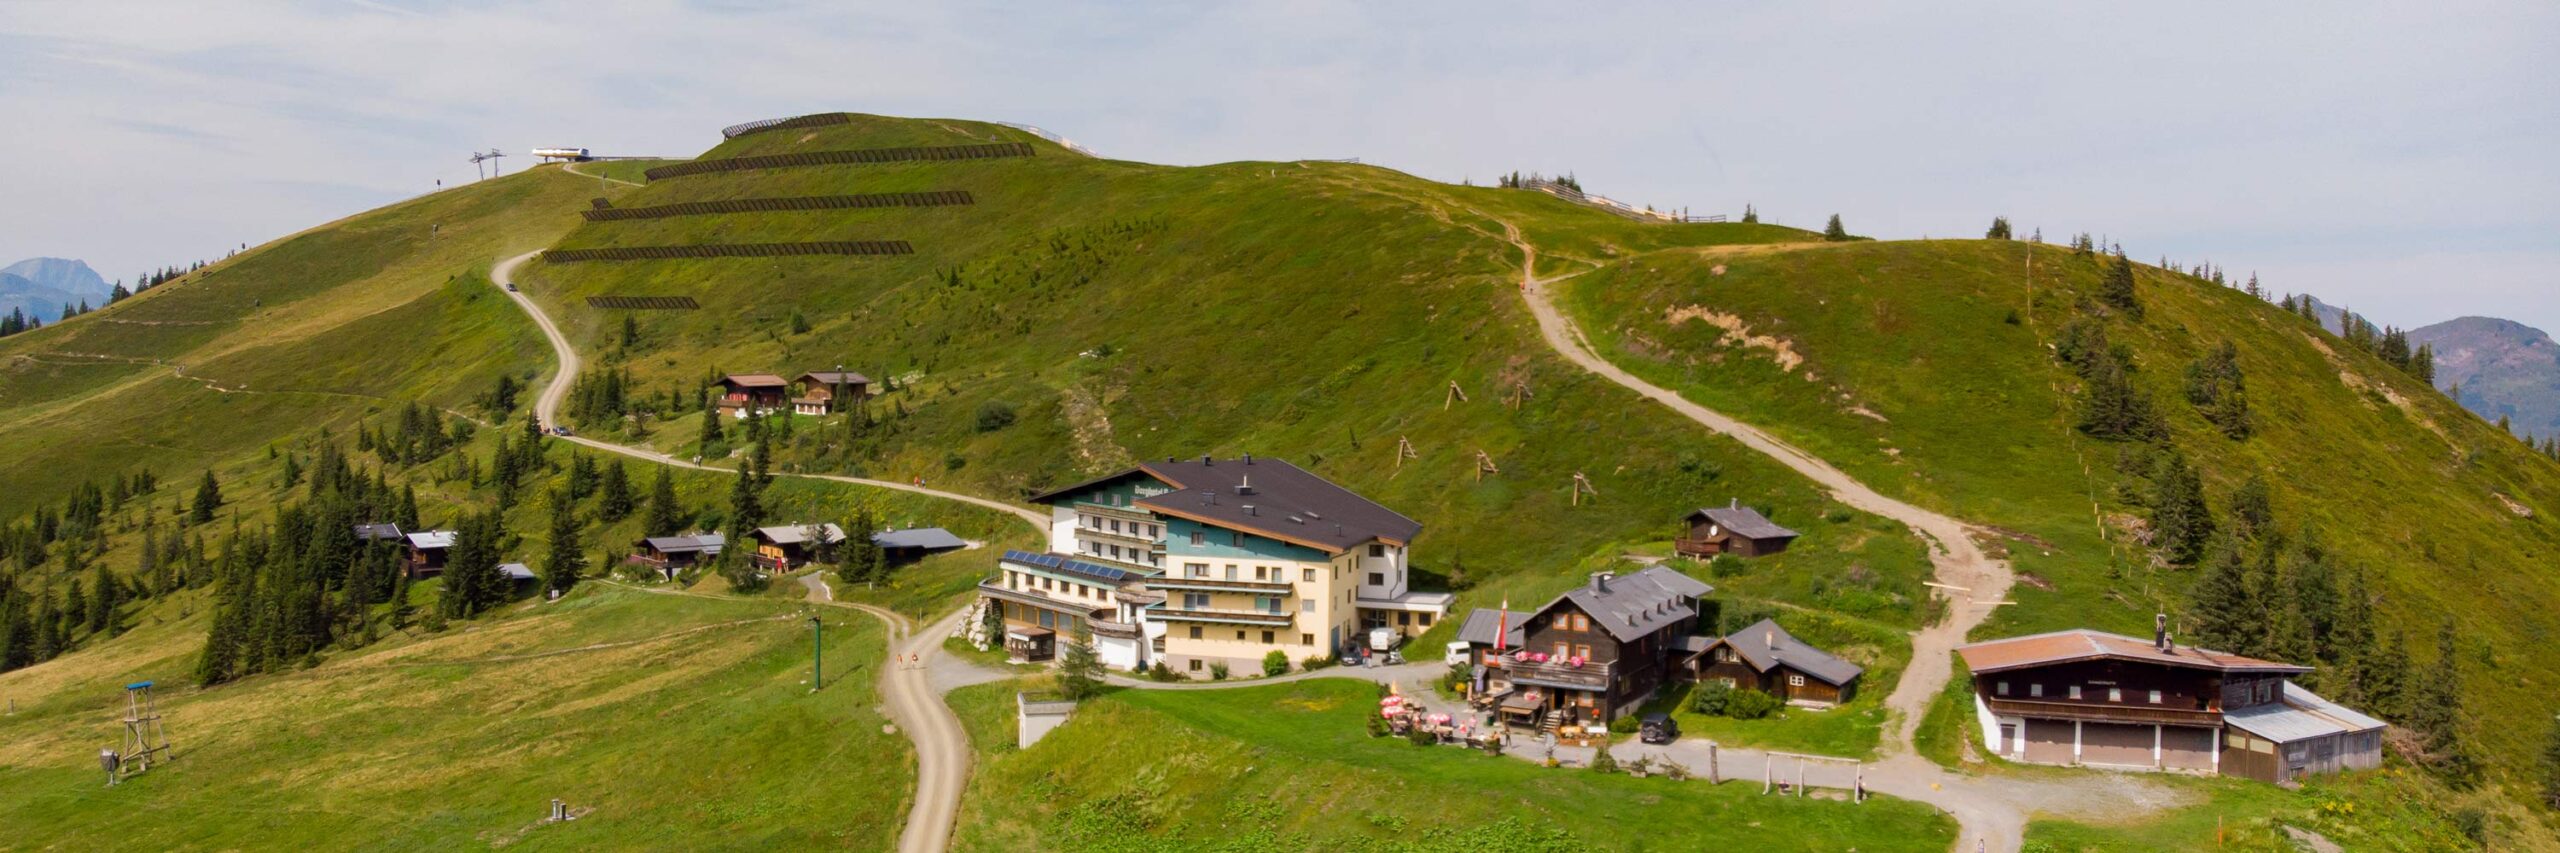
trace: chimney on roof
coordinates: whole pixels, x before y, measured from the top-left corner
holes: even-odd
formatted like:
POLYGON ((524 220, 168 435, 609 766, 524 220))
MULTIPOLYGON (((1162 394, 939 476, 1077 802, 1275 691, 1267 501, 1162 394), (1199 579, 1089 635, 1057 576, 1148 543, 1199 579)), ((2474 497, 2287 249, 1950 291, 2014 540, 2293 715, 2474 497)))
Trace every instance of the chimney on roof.
POLYGON ((1592 591, 1596 593, 1608 593, 1608 582, 1615 576, 1610 572, 1603 571, 1591 573, 1589 577, 1592 591))
POLYGON ((1241 461, 1246 465, 1252 465, 1254 462, 1253 455, 1248 452, 1241 455, 1241 461))
POLYGON ((1249 474, 1240 478, 1239 484, 1236 487, 1237 493, 1241 495, 1249 495, 1254 493, 1253 487, 1250 483, 1249 474))
POLYGON ((1729 509, 1739 509, 1739 504, 1738 497, 1729 499, 1729 509))
POLYGON ((1204 467, 1213 465, 1214 461, 1213 457, 1205 453, 1201 458, 1204 467))
POLYGON ((2162 653, 2173 653, 2168 630, 2168 618, 2165 613, 2155 613, 2155 648, 2162 653))
POLYGON ((1774 648, 1776 644, 1775 638, 1776 630, 1774 626, 1764 632, 1764 641, 1769 647, 1774 648))

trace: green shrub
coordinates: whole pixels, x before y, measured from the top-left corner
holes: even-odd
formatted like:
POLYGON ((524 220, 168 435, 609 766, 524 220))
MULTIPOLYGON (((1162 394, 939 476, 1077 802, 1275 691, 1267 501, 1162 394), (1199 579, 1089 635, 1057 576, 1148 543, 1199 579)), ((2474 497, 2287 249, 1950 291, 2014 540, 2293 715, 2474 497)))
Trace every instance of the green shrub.
POLYGON ((1365 719, 1365 727, 1368 735, 1373 738, 1382 737, 1388 733, 1388 727, 1383 718, 1376 714, 1366 714, 1365 719))
POLYGON ((1330 655, 1319 654, 1310 656, 1301 662, 1302 669, 1310 671, 1331 667, 1338 664, 1338 660, 1330 655))
POLYGON ((1720 680, 1700 681, 1693 689, 1690 699, 1690 709, 1701 714, 1716 715, 1723 714, 1733 691, 1732 685, 1720 680))
POLYGON ((1723 578, 1742 574, 1750 567, 1747 561, 1731 554, 1718 554, 1708 560, 1708 570, 1712 577, 1723 578))
POLYGON ((1620 768, 1616 760, 1610 751, 1608 742, 1604 739, 1597 743, 1594 754, 1588 769, 1595 773, 1612 774, 1619 772, 1620 768))
POLYGON ((1275 649, 1266 654, 1262 663, 1262 669, 1265 677, 1274 677, 1286 674, 1290 671, 1290 661, 1285 652, 1275 649))
POLYGON ((1217 662, 1210 665, 1210 672, 1212 680, 1224 680, 1230 676, 1230 668, 1223 662, 1217 662))
POLYGON ((1635 715, 1624 715, 1610 722, 1607 727, 1609 733, 1622 735, 1635 733, 1639 727, 1639 721, 1635 715))
POLYGON ((1407 740, 1414 745, 1427 747, 1437 745, 1437 736, 1418 723, 1406 733, 1407 740))
POLYGON ((1725 714, 1735 719, 1749 720, 1764 718, 1777 711, 1782 704, 1775 696, 1757 690, 1747 689, 1734 692, 1725 704, 1725 714))
POLYGON ((1014 423, 1017 417, 1016 409, 1011 404, 1003 401, 991 400, 981 404, 976 411, 976 428, 978 432, 994 432, 1008 427, 1014 423))

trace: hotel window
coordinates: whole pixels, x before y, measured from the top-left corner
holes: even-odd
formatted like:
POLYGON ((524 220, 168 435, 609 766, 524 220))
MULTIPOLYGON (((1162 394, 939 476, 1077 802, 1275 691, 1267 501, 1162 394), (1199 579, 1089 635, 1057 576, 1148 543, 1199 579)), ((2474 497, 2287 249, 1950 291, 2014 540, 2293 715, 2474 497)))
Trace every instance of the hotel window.
POLYGON ((1411 623, 1411 613, 1399 611, 1397 614, 1397 624, 1400 626, 1409 626, 1411 623))
POLYGON ((1228 581, 1234 581, 1238 580, 1238 567, 1233 564, 1229 564, 1224 567, 1224 579, 1228 581))
POLYGON ((2038 683, 2030 684, 2030 697, 2037 698, 2041 698, 2043 694, 2042 684, 2038 683))
POLYGON ((1109 528, 1111 532, 1116 533, 1122 532, 1122 525, 1120 519, 1111 519, 1109 522, 1109 528))
POLYGON ((2072 685, 2068 687, 2068 698, 2072 700, 2080 700, 2082 697, 2082 691, 2080 685, 2072 685))
POLYGON ((1204 532, 1195 530, 1190 532, 1190 544, 1196 546, 1200 546, 1205 544, 1205 536, 1204 532))
POLYGON ((1194 578, 1206 578, 1208 575, 1208 565, 1203 563, 1186 563, 1185 568, 1187 576, 1194 578))
POLYGON ((1184 609, 1203 609, 1209 607, 1209 595, 1205 593, 1198 593, 1184 593, 1184 609))
POLYGON ((1385 582, 1383 573, 1376 572, 1372 572, 1368 574, 1368 585, 1375 586, 1384 586, 1385 582))
POLYGON ((1315 599, 1301 599, 1301 612, 1312 613, 1315 611, 1315 599))
POLYGON ((2162 700, 2162 691, 2156 690, 2152 690, 2148 692, 2148 702, 2151 704, 2161 704, 2162 700))
POLYGON ((1275 643, 1275 632, 1270 630, 1265 630, 1261 632, 1261 643, 1268 645, 1275 643))
POLYGON ((1433 614, 1425 612, 1418 615, 1418 624, 1424 626, 1428 626, 1432 624, 1433 618, 1433 614))
POLYGON ((1375 558, 1383 558, 1385 555, 1385 546, 1381 544, 1371 544, 1369 547, 1369 556, 1375 558))
POLYGON ((1314 644, 1314 639, 1312 633, 1302 633, 1300 645, 1305 645, 1310 646, 1314 644))
MULTIPOLYGON (((1188 635, 1190 639, 1203 639, 1203 629, 1199 626, 1190 626, 1188 635)), ((1194 661, 1194 668, 1197 668, 1197 661, 1194 661)))
POLYGON ((1315 571, 1311 568, 1302 568, 1302 581, 1312 583, 1316 581, 1315 571))
POLYGON ((2122 692, 2121 688, 2110 687, 2108 691, 2108 702, 2122 702, 2122 692))
POLYGON ((1245 541, 1245 536, 1240 532, 1230 531, 1230 541, 1231 547, 1240 548, 1244 547, 1245 541))
MULTIPOLYGON (((1201 661, 1195 658, 1188 661, 1188 668, 1192 671, 1197 671, 1201 669, 1201 661)), ((1194 639, 1198 638, 1198 629, 1194 628, 1194 639)))
POLYGON ((1244 641, 1247 639, 1247 635, 1246 631, 1242 629, 1238 629, 1235 633, 1236 634, 1235 639, 1238 641, 1244 641))

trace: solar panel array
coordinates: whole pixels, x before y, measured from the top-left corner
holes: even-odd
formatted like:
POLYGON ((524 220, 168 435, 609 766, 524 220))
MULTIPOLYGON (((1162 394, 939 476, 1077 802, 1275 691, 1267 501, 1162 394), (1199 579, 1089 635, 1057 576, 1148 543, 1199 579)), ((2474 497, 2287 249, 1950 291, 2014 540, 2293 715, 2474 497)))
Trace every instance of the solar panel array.
POLYGON ((687 296, 592 296, 585 299, 590 308, 609 309, 658 310, 691 310, 700 307, 695 299, 687 296))
POLYGON ((680 203, 645 207, 593 209, 581 212, 588 221, 647 219, 710 214, 899 207, 930 207, 974 204, 974 197, 967 191, 939 191, 775 198, 737 199, 680 203))
POLYGON ((764 131, 845 124, 851 121, 849 114, 838 112, 754 121, 726 127, 721 132, 725 140, 764 131))
POLYGON ((944 161, 1033 156, 1035 149, 1028 142, 862 149, 753 156, 693 161, 650 169, 643 174, 652 181, 682 176, 734 171, 842 164, 868 164, 917 161, 944 161))
POLYGON ((1009 550, 1003 556, 1004 560, 1075 574, 1082 575, 1116 583, 1144 577, 1142 573, 1070 559, 1060 555, 1009 550))
POLYGON ((667 246, 550 250, 543 253, 543 260, 552 263, 637 260, 739 257, 768 257, 814 255, 843 255, 872 256, 913 254, 912 246, 904 240, 885 241, 838 241, 667 246))

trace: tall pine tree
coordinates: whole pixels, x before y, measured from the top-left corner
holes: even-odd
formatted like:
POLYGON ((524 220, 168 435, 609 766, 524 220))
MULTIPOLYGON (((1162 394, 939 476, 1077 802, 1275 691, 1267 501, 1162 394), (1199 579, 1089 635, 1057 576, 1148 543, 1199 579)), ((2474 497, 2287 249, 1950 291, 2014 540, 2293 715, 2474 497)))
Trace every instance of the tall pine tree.
POLYGON ((575 585, 586 564, 580 541, 580 527, 573 500, 561 490, 551 494, 551 506, 548 550, 541 574, 545 589, 551 592, 565 594, 575 585))
POLYGON ((2143 317, 2143 307, 2136 290, 2134 268, 2129 259, 2120 254, 2115 256, 2105 272, 2099 291, 2100 300, 2106 304, 2122 311, 2137 321, 2143 317))
POLYGON ((681 532, 686 520, 686 515, 677 498, 670 469, 660 465, 653 485, 643 526, 646 536, 671 536, 681 532))
POLYGON ((2151 522, 2154 544, 2168 562, 2181 565, 2192 564, 2202 556, 2214 530, 2214 522, 2206 502, 2199 474, 2188 464, 2183 455, 2172 449, 2162 453, 2153 480, 2154 490, 2151 499, 2151 522))

